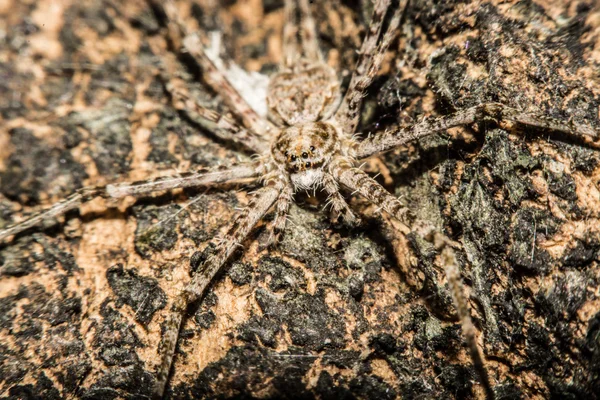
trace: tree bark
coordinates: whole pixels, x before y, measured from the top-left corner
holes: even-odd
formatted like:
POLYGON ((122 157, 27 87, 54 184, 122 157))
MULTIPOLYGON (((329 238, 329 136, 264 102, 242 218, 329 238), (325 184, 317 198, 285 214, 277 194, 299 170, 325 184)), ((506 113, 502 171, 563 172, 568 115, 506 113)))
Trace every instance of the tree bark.
MULTIPOLYGON (((323 201, 299 194, 282 241, 275 249, 261 249, 261 226, 227 266, 202 302, 189 309, 167 393, 168 398, 483 398, 484 393, 468 355, 438 253, 416 233, 401 235, 387 216, 354 195, 350 204, 363 220, 355 229, 331 221, 323 201)), ((598 398, 600 381, 600 149, 559 134, 489 121, 443 133, 368 161, 364 168, 411 208, 419 224, 433 226, 461 245, 456 251, 482 349, 497 398, 598 398)), ((96 199, 49 228, 32 230, 0 246, 0 398, 140 398, 150 394, 162 327, 170 302, 189 278, 189 257, 221 231, 249 198, 244 185, 219 189, 186 190, 118 203, 96 199)), ((53 203, 82 186, 143 179, 206 166, 229 165, 251 156, 216 138, 173 109, 158 74, 159 60, 170 52, 157 20, 144 2, 0 0, 0 77, 0 228, 16 217, 53 203)), ((574 121, 600 129, 600 9, 595 1, 441 2, 412 1, 382 71, 365 101, 360 130, 363 134, 493 101, 525 111, 574 121)), ((273 74, 279 61, 283 16, 282 1, 239 0, 180 5, 187 21, 204 32, 219 30, 223 35, 223 53, 247 70, 273 74)), ((325 57, 344 76, 352 70, 372 6, 370 1, 319 1, 313 6, 325 57)), ((215 110, 226 112, 221 100, 198 82, 202 72, 181 65, 191 91, 215 110)))

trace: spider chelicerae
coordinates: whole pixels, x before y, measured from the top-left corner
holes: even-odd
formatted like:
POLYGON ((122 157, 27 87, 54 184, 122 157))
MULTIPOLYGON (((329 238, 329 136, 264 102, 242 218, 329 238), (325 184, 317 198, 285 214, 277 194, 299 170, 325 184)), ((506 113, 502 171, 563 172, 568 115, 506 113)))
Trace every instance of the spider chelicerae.
MULTIPOLYGON (((173 303, 159 350, 162 360, 158 369, 155 396, 160 397, 166 385, 183 317, 190 303, 202 298, 209 284, 223 265, 269 211, 274 208, 275 217, 268 225, 270 242, 276 243, 285 227, 287 213, 296 191, 319 189, 325 192, 334 214, 340 215, 348 224, 357 223, 357 218, 342 196, 340 189, 359 194, 402 223, 407 233, 413 221, 403 204, 357 166, 360 160, 454 127, 486 121, 509 122, 549 131, 555 131, 582 139, 597 139, 598 133, 587 126, 520 112, 497 103, 487 103, 436 119, 425 120, 405 128, 395 128, 376 133, 363 140, 355 137, 364 95, 380 68, 385 53, 396 34, 406 3, 391 5, 389 1, 375 1, 373 16, 360 50, 356 69, 343 96, 337 74, 324 61, 318 46, 315 24, 310 14, 308 1, 285 1, 286 23, 283 36, 283 60, 279 72, 271 78, 267 99, 269 119, 263 118, 238 94, 195 34, 189 34, 178 16, 173 3, 153 4, 155 11, 163 16, 173 46, 194 59, 201 68, 206 83, 223 98, 233 117, 212 112, 189 95, 173 75, 167 59, 162 67, 162 74, 176 107, 202 120, 204 126, 219 138, 237 143, 258 155, 255 160, 218 171, 190 173, 143 182, 125 183, 81 189, 64 201, 29 219, 0 231, 0 239, 17 234, 44 221, 65 213, 96 197, 119 198, 172 189, 210 185, 243 179, 259 180, 262 186, 244 210, 236 217, 227 233, 215 240, 202 252, 196 253, 192 258, 192 266, 195 271, 191 281, 173 303)), ((474 334, 462 296, 456 272, 456 261, 449 241, 425 229, 442 254, 449 271, 449 279, 476 363, 482 363, 474 343, 474 334)), ((481 366, 482 379, 486 381, 485 372, 481 366)))

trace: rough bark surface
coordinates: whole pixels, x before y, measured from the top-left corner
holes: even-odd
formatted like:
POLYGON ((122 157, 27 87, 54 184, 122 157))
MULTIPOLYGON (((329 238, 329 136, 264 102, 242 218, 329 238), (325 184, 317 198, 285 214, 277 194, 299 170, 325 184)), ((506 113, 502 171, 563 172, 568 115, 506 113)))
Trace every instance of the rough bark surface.
MULTIPOLYGON (((184 328, 167 395, 171 398, 390 398, 482 398, 483 392, 468 355, 437 254, 417 234, 397 235, 389 218, 356 197, 351 204, 364 220, 356 229, 330 223, 327 211, 311 198, 300 196, 282 242, 275 250, 260 249, 261 229, 246 244, 244 254, 233 258, 202 303, 192 308, 184 328)), ((600 151, 557 135, 483 121, 476 126, 453 130, 371 160, 364 167, 391 191, 404 199, 420 220, 433 225, 463 245, 458 254, 482 348, 498 398, 599 398, 600 386, 600 151)), ((189 277, 189 256, 219 232, 248 199, 247 192, 229 189, 187 190, 117 203, 96 200, 46 229, 35 229, 0 247, 0 398, 90 399, 137 398, 149 395, 166 306, 189 277)), ((157 73, 158 59, 169 51, 157 20, 142 1, 0 0, 0 226, 60 199, 81 186, 142 179, 203 166, 227 165, 250 156, 212 137, 172 108, 157 73)), ((385 67, 366 100, 361 130, 366 133, 491 101, 600 127, 600 11, 595 1, 422 1, 412 1, 385 67)), ((281 0, 236 0, 224 2, 205 1, 181 8, 202 31, 222 30, 224 52, 247 70, 271 74, 279 61, 283 12, 281 0)), ((314 8, 324 52, 343 77, 351 71, 370 12, 370 1, 317 1, 314 8)), ((182 66, 196 95, 223 112, 222 102, 197 82, 202 72, 182 66)))

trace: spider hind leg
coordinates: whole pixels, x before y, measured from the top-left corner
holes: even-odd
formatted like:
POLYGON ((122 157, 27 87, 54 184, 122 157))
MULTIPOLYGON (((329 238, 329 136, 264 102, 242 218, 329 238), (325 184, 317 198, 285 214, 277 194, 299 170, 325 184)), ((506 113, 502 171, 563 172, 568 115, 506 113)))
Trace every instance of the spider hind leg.
POLYGON ((251 134, 259 137, 271 134, 277 130, 269 122, 262 118, 258 114, 239 93, 224 74, 206 52, 201 40, 197 34, 190 34, 180 16, 173 0, 168 0, 162 3, 157 0, 147 0, 152 8, 161 16, 166 16, 165 24, 167 28, 169 38, 176 50, 181 53, 186 52, 195 60, 202 70, 202 79, 215 93, 219 94, 234 116, 241 121, 243 125, 251 134))
POLYGON ((308 0, 286 0, 284 6, 285 21, 283 37, 283 58, 282 65, 284 69, 289 70, 294 69, 295 65, 302 60, 312 64, 323 64, 323 56, 319 48, 316 25, 315 21, 310 11, 310 4, 308 0))
POLYGON ((344 131, 350 134, 354 133, 358 124, 362 102, 366 91, 379 71, 386 52, 397 32, 403 12, 407 4, 407 0, 401 0, 399 5, 393 12, 386 30, 382 32, 391 2, 390 0, 378 0, 375 4, 370 24, 360 50, 356 68, 353 74, 347 91, 334 117, 342 124, 344 131))

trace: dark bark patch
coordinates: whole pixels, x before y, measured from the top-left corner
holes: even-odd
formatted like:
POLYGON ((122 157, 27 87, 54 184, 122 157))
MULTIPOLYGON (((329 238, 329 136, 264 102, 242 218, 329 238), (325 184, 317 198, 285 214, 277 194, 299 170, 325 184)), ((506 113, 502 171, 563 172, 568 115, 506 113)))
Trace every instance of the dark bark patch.
POLYGON ((139 275, 135 269, 125 269, 121 263, 107 269, 106 276, 109 284, 118 299, 117 303, 117 307, 121 307, 124 303, 132 308, 135 312, 135 316, 136 320, 146 326, 150 323, 155 312, 165 307, 167 299, 165 294, 158 284, 156 279, 139 275))

